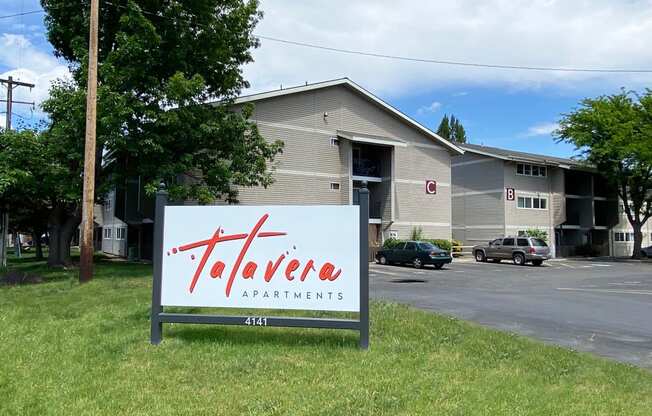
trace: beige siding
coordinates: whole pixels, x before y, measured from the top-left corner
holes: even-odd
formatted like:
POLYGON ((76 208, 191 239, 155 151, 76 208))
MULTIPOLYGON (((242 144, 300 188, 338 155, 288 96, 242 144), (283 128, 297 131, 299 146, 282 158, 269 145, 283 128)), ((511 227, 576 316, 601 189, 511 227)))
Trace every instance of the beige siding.
POLYGON ((549 176, 543 177, 536 177, 520 175, 516 174, 516 162, 507 162, 504 164, 505 180, 505 187, 511 188, 515 188, 515 199, 512 201, 505 201, 505 210, 506 226, 522 229, 528 226, 534 228, 550 228, 552 223, 553 216, 551 206, 551 197, 552 185, 549 176), (523 209, 517 207, 518 196, 542 197, 547 199, 547 209, 543 210, 537 209, 523 209))
POLYGON ((452 159, 452 198, 453 238, 461 241, 466 245, 476 244, 504 235, 505 218, 503 197, 504 193, 504 160, 469 153, 452 159))
POLYGON ((275 181, 271 186, 266 189, 261 187, 240 189, 239 202, 243 204, 254 205, 270 204, 271 205, 308 205, 325 204, 329 205, 348 204, 348 191, 341 186, 339 190, 330 190, 330 182, 336 182, 341 184, 347 179, 343 178, 330 178, 300 175, 276 173, 275 176, 275 181))
POLYGON ((451 222, 451 184, 450 157, 449 153, 438 148, 433 148, 411 145, 406 147, 396 147, 395 152, 395 211, 394 215, 395 223, 391 225, 391 230, 398 231, 400 237, 407 237, 413 227, 423 227, 425 237, 432 238, 451 238, 450 226, 451 222), (437 184, 437 191, 436 195, 426 194, 425 187, 426 180, 435 180, 437 184))
POLYGON ((426 236, 432 238, 451 238, 451 180, 449 151, 416 129, 362 96, 343 86, 337 86, 256 101, 253 119, 258 125, 261 133, 267 140, 282 140, 285 144, 284 152, 276 160, 275 183, 267 189, 257 188, 241 189, 239 199, 244 204, 348 204, 351 200, 351 145, 347 140, 340 139, 340 147, 331 146, 330 138, 336 136, 338 130, 402 140, 408 143, 406 147, 387 148, 390 156, 384 161, 385 165, 392 163, 392 169, 384 166, 383 171, 391 170, 391 176, 385 177, 381 183, 373 184, 385 196, 377 201, 382 211, 384 237, 388 236, 390 231, 397 231, 401 237, 407 237, 413 226, 421 226, 426 236), (425 195, 425 180, 437 180, 438 188, 436 195, 425 195), (330 191, 330 182, 340 182, 340 191, 330 191))

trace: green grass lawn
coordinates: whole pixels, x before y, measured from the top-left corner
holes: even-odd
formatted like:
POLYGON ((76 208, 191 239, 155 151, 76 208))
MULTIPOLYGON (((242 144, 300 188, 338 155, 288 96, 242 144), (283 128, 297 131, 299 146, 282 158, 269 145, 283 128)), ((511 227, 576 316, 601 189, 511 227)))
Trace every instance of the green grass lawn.
POLYGON ((9 267, 43 275, 46 283, 16 287, 0 287, 0 415, 196 415, 419 415, 652 415, 652 372, 472 325, 466 322, 411 309, 402 305, 373 302, 370 351, 357 350, 357 334, 349 331, 178 325, 164 325, 164 342, 158 346, 149 345, 149 316, 151 280, 151 266, 107 261, 98 261, 95 281, 79 286, 74 270, 47 271, 43 263, 29 258, 12 261, 9 267))

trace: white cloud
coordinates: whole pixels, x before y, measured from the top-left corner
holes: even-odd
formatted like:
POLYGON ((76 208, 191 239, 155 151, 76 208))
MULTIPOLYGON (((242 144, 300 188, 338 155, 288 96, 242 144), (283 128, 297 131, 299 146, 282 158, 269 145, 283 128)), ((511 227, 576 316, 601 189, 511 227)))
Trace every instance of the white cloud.
POLYGON ((420 114, 432 113, 436 112, 440 109, 442 105, 440 102, 434 101, 429 105, 420 107, 417 111, 419 115, 420 114))
MULTIPOLYGON (((297 2, 293 0, 262 0, 261 6, 265 16, 256 30, 258 34, 333 47, 412 57, 511 65, 618 68, 652 68, 652 56, 649 52, 649 35, 652 31, 652 8, 649 0, 635 0, 615 2, 609 0, 579 1, 504 0, 437 2, 376 0, 358 1, 333 0, 329 2, 297 2)), ((484 69, 399 61, 319 50, 262 40, 262 46, 254 52, 256 62, 246 67, 245 74, 252 83, 252 91, 278 88, 279 84, 289 86, 347 76, 374 92, 391 96, 403 96, 443 86, 503 86, 510 89, 559 89, 603 91, 605 87, 611 91, 623 86, 638 88, 652 83, 652 74, 601 74, 484 69)))
MULTIPOLYGON (((14 106, 14 113, 26 115, 30 118, 44 118, 43 114, 38 107, 40 103, 48 97, 48 92, 52 81, 69 76, 68 68, 51 55, 38 49, 23 35, 4 33, 0 37, 0 66, 8 67, 13 69, 0 74, 0 78, 11 76, 16 80, 35 84, 35 88, 31 89, 24 87, 19 87, 14 90, 13 98, 20 101, 35 102, 37 107, 32 117, 30 107, 23 105, 14 106)), ((6 98, 6 89, 0 89, 3 100, 6 98)), ((4 127, 4 122, 0 125, 4 127)))
POLYGON ((456 92, 451 95, 454 97, 456 97, 467 96, 469 93, 465 91, 459 91, 461 92, 456 92))
POLYGON ((544 123, 539 123, 532 126, 528 128, 528 131, 524 135, 525 137, 529 137, 549 135, 559 127, 558 123, 551 123, 548 122, 544 123))

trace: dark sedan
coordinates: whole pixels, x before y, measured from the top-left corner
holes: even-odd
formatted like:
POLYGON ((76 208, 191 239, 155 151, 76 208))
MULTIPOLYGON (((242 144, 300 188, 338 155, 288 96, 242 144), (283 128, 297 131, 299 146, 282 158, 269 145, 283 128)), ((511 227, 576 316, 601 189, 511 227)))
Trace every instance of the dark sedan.
POLYGON ((441 249, 428 242, 416 241, 410 241, 406 242, 402 242, 392 248, 385 248, 377 252, 376 257, 377 263, 382 264, 407 263, 411 264, 417 269, 429 264, 433 265, 437 269, 441 269, 444 264, 452 263, 452 258, 449 252, 441 249))
POLYGON ((641 249, 641 255, 644 257, 652 258, 652 244, 651 246, 644 248, 641 249))

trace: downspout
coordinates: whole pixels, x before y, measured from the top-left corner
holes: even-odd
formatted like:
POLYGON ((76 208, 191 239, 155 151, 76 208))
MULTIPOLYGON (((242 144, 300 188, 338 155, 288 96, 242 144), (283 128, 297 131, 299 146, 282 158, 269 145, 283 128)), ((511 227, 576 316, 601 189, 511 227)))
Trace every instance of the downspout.
MULTIPOLYGON (((553 248, 553 257, 557 257, 557 249, 555 239, 554 221, 553 210, 554 204, 553 200, 552 187, 552 179, 551 175, 547 175, 547 179, 549 191, 548 205, 549 215, 549 234, 550 244, 553 248)), ((546 171, 550 174, 550 167, 546 165, 546 171)))

